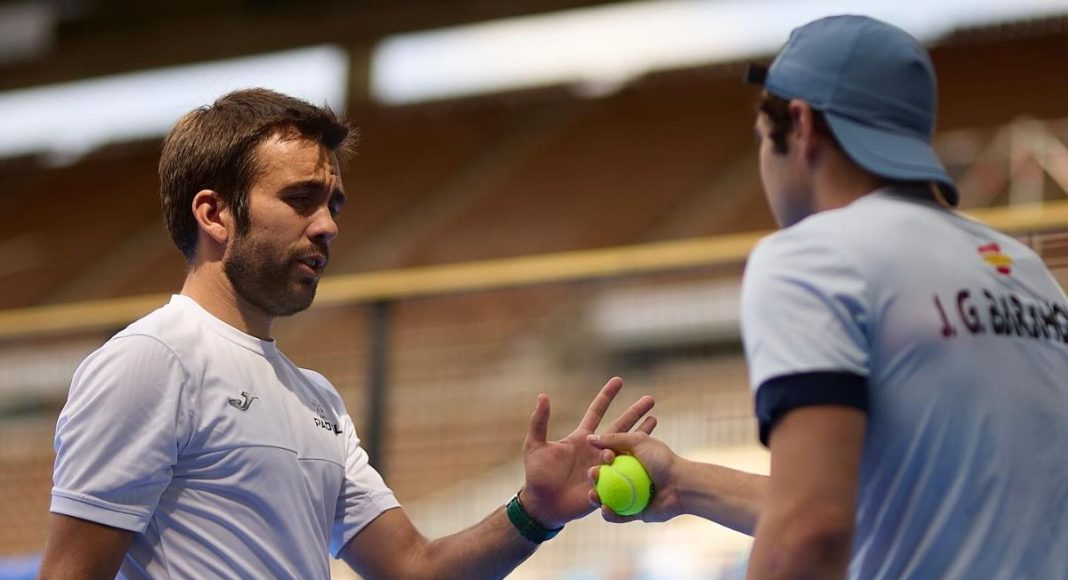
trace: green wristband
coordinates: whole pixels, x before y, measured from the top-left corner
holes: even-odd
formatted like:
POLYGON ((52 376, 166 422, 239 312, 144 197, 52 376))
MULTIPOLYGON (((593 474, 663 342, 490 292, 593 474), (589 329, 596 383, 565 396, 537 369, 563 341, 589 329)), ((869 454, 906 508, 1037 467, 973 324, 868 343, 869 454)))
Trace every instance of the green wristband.
POLYGON ((544 527, 532 518, 522 505, 517 492, 506 505, 506 513, 510 521, 520 534, 526 539, 536 544, 539 544, 556 536, 563 528, 563 526, 555 529, 549 529, 544 527))

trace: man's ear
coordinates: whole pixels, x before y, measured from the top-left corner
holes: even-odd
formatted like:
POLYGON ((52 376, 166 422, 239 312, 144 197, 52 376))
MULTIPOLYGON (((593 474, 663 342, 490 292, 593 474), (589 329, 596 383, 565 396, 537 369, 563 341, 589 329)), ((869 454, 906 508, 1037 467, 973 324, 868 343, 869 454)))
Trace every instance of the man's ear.
POLYGON ((218 244, 225 245, 233 231, 233 215, 218 193, 212 190, 205 189, 198 192, 194 197, 192 203, 192 210, 200 230, 218 244))
POLYGON ((822 136, 816 131, 813 110, 807 102, 799 99, 794 99, 789 102, 788 109, 792 120, 793 130, 790 136, 794 146, 798 147, 803 154, 805 159, 810 162, 814 159, 817 153, 817 145, 822 136))

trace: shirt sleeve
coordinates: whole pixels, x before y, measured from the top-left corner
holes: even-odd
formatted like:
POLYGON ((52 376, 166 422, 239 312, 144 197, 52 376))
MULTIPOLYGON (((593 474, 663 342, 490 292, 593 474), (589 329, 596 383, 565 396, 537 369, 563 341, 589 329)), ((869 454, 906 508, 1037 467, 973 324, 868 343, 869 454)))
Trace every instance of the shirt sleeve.
POLYGON ((151 519, 162 493, 170 482, 181 445, 190 426, 182 402, 182 393, 190 377, 172 351, 154 338, 139 334, 114 338, 88 357, 75 372, 67 402, 58 419, 55 440, 56 459, 50 511, 136 532, 143 532, 151 519))
POLYGON ((743 282, 742 329, 752 388, 755 394, 761 441, 766 445, 772 429, 780 418, 792 409, 812 405, 846 405, 866 411, 868 407, 867 384, 870 360, 870 312, 866 280, 842 243, 821 232, 784 230, 761 242, 750 256, 743 282))
POLYGON ((345 414, 341 417, 346 445, 346 453, 345 478, 338 498, 334 524, 330 541, 330 551, 333 557, 337 558, 344 547, 356 534, 385 511, 399 507, 399 503, 380 475, 369 463, 369 457, 361 445, 353 424, 349 415, 345 414))

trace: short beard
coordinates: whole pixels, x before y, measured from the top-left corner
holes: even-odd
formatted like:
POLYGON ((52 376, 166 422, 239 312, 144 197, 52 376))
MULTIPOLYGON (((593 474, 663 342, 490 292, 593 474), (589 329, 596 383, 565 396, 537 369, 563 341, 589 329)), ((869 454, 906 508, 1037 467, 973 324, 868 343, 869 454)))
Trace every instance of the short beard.
POLYGON ((235 291, 243 300, 272 316, 278 317, 291 315, 309 308, 314 299, 318 280, 296 279, 293 270, 294 257, 288 252, 280 251, 265 240, 246 234, 237 237, 224 256, 223 268, 235 291))

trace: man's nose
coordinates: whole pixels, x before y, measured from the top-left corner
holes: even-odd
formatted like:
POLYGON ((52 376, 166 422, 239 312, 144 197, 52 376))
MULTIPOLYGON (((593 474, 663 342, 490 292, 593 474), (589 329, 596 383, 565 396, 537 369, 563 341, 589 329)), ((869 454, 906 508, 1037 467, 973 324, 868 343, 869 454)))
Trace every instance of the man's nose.
POLYGON ((317 211, 309 228, 309 237, 314 240, 319 241, 328 245, 337 237, 339 229, 335 219, 328 207, 324 206, 317 211))

